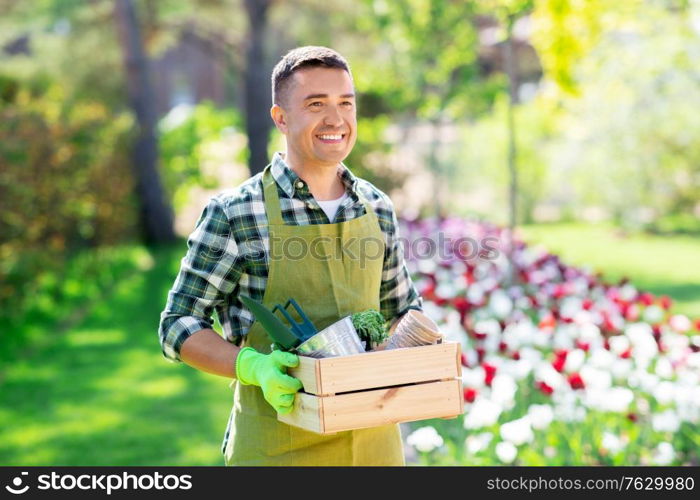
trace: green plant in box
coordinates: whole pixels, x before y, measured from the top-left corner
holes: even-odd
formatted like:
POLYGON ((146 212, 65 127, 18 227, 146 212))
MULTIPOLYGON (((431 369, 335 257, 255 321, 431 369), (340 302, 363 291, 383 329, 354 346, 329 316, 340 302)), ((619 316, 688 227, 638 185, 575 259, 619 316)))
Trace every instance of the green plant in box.
POLYGON ((351 320, 361 340, 366 341, 368 346, 379 344, 388 338, 388 334, 385 325, 386 322, 382 314, 378 310, 370 309, 365 311, 356 313, 351 316, 351 320))

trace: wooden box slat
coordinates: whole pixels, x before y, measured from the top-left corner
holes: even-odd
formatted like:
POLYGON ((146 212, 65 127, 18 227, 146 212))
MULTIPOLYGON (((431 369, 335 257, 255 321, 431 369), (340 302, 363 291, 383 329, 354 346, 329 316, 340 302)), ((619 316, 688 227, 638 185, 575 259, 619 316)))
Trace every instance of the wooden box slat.
POLYGON ((321 395, 330 395, 367 389, 461 377, 460 346, 459 342, 446 342, 441 344, 366 353, 350 356, 317 359, 299 355, 300 363, 298 367, 288 369, 289 374, 301 380, 306 393, 321 395))
POLYGON ((463 400, 461 379, 460 344, 454 341, 441 344, 367 353, 350 356, 318 359, 301 356, 299 366, 287 371, 302 381, 305 390, 296 393, 294 409, 291 413, 277 416, 279 421, 315 432, 325 434, 349 430, 431 418, 453 418, 463 413, 463 400))
POLYGON ((302 393, 297 394, 294 411, 287 415, 278 415, 280 421, 322 434, 327 434, 354 429, 373 427, 396 423, 435 418, 453 418, 463 413, 463 399, 461 393, 461 382, 457 379, 444 381, 371 390, 332 396, 318 396, 302 393))

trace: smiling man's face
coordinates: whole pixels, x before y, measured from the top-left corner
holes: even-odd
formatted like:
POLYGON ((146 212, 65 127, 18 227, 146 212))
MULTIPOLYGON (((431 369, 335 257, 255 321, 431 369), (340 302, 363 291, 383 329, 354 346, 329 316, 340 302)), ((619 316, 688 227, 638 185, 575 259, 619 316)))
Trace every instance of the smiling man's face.
POLYGON ((271 112, 274 121, 279 130, 286 136, 288 161, 292 164, 307 167, 334 167, 348 156, 356 142, 356 116, 354 87, 350 76, 345 70, 337 68, 310 67, 297 70, 291 77, 291 81, 284 100, 280 105, 274 105, 271 112))

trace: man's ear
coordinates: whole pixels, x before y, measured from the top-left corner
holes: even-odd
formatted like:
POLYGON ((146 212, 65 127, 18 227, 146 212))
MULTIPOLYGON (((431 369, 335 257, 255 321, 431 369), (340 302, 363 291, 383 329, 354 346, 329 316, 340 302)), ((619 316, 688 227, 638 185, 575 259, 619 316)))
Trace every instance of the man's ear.
POLYGON ((284 109, 277 104, 273 104, 270 110, 270 114, 275 125, 280 132, 286 135, 287 131, 287 126, 286 117, 284 109))

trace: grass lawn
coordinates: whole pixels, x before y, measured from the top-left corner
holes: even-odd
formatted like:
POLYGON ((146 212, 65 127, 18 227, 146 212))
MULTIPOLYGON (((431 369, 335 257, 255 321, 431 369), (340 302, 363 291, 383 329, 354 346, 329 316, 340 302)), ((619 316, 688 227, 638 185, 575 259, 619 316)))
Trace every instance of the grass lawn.
POLYGON ((559 255, 564 262, 602 272, 606 281, 614 282, 626 276, 639 288, 660 295, 667 295, 674 299, 673 311, 686 314, 693 318, 700 318, 700 238, 688 236, 655 236, 640 234, 622 236, 613 228, 601 225, 567 224, 540 224, 521 227, 523 240, 533 244, 540 244, 550 251, 559 255))
MULTIPOLYGON (((224 465, 218 449, 229 414, 231 395, 226 379, 199 372, 185 365, 169 363, 161 355, 157 332, 159 315, 185 249, 185 244, 156 252, 150 269, 131 273, 116 285, 108 299, 100 302, 80 323, 46 342, 30 356, 0 367, 0 465, 224 465)), ((55 334, 47 328, 46 335, 55 334)))

